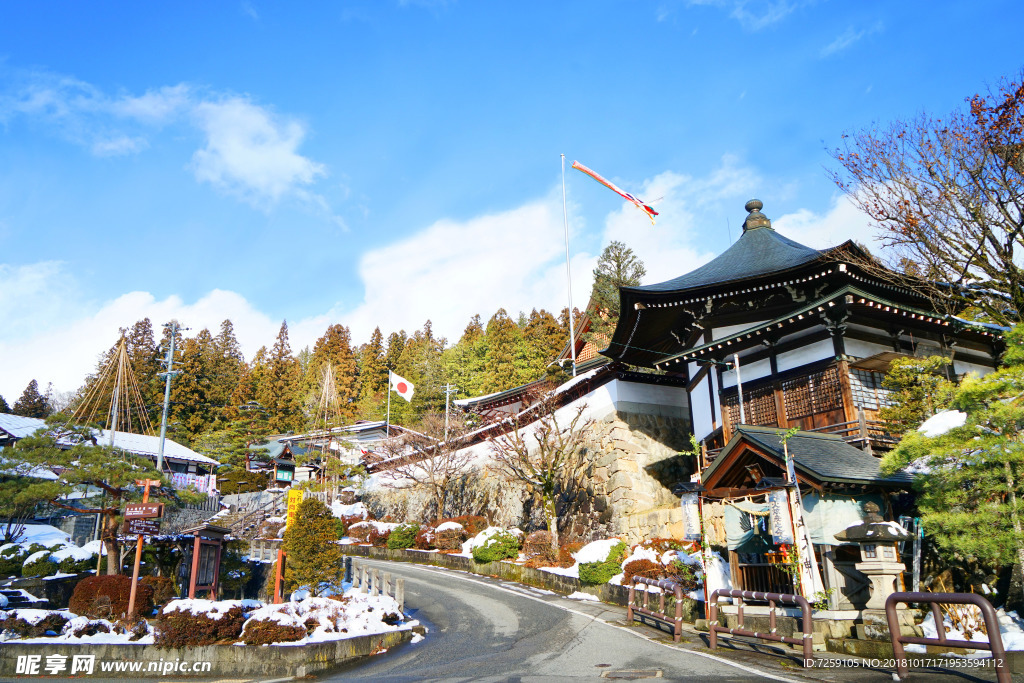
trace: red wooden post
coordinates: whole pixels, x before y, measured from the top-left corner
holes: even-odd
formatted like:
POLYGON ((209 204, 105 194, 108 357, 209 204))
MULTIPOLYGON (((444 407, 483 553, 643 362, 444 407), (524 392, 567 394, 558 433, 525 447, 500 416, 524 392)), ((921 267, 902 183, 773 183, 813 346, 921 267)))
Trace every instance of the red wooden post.
MULTIPOLYGON (((143 546, 143 534, 139 533, 137 539, 137 545, 133 571, 128 610, 126 618, 130 620, 134 612, 141 558, 143 546)), ((142 503, 148 502, 149 496, 149 492, 151 480, 145 479, 144 488, 142 503)))
POLYGON ((284 571, 285 553, 283 547, 279 547, 277 562, 277 569, 275 579, 274 604, 279 604, 283 602, 283 587, 284 571))
POLYGON ((197 530, 194 536, 193 554, 190 578, 189 598, 194 600, 196 590, 199 561, 201 549, 201 540, 199 531, 197 530))

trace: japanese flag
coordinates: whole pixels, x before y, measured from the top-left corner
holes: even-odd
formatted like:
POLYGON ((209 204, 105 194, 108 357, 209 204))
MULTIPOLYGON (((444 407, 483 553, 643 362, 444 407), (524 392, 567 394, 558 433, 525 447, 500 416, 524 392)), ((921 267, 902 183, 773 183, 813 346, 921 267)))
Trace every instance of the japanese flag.
POLYGON ((392 372, 389 372, 390 382, 391 389, 398 393, 401 397, 410 402, 412 401, 414 390, 414 385, 403 378, 392 372))

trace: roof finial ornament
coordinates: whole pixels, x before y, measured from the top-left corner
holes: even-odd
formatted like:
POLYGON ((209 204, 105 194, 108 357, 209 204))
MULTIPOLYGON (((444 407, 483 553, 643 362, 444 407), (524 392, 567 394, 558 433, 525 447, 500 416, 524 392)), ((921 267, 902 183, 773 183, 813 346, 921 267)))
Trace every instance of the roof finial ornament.
POLYGON ((744 233, 745 231, 757 228, 771 228, 771 221, 760 211, 763 207, 763 203, 758 199, 751 199, 746 203, 744 208, 749 212, 743 224, 744 233))

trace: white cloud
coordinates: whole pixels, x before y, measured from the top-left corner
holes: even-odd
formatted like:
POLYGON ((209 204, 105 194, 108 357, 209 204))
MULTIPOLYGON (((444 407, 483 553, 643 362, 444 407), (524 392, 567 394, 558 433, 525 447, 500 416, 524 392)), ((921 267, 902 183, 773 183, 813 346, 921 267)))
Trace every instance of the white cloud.
POLYGON ((307 133, 305 126, 293 117, 281 116, 245 97, 207 91, 184 83, 149 90, 141 95, 126 94, 110 95, 84 81, 44 71, 14 71, 8 72, 7 87, 0 91, 0 121, 19 116, 43 125, 69 142, 88 148, 96 155, 105 157, 138 154, 150 146, 149 138, 164 126, 183 123, 193 126, 204 137, 204 145, 192 155, 191 168, 198 182, 206 182, 254 204, 266 206, 290 196, 337 221, 322 197, 309 190, 319 177, 325 175, 325 166, 297 152, 307 133))
POLYGON ((813 248, 822 249, 838 245, 848 240, 855 240, 867 246, 873 253, 882 252, 882 246, 874 231, 869 225, 867 216, 862 212, 844 195, 840 194, 833 197, 825 214, 818 214, 804 208, 773 220, 772 227, 785 236, 813 248))
POLYGON ((806 0, 687 0, 688 5, 704 5, 717 7, 728 10, 730 17, 739 21, 742 27, 747 30, 754 31, 760 30, 783 19, 802 5, 806 4, 806 0))
POLYGON ((865 37, 881 31, 883 26, 880 21, 867 28, 857 29, 850 27, 838 36, 830 43, 821 50, 821 57, 827 57, 847 49, 865 37))
MULTIPOLYGON (((734 213, 736 205, 743 206, 740 197, 750 197, 761 182, 752 168, 742 165, 736 157, 724 156, 721 165, 706 177, 698 178, 666 171, 643 183, 640 197, 653 205, 659 214, 653 227, 647 217, 631 204, 624 203, 619 210, 610 214, 606 222, 603 245, 617 239, 631 247, 644 263, 647 271, 644 284, 660 282, 677 277, 697 267, 728 247, 729 228, 724 217, 734 213), (697 242, 716 245, 710 251, 696 246, 697 242), (708 232, 719 233, 719 240, 708 239, 708 232)), ((738 225, 733 234, 738 235, 738 225)))
POLYGON ((292 189, 310 184, 320 175, 324 175, 324 166, 296 153, 306 133, 302 124, 294 120, 277 118, 268 111, 244 98, 234 97, 217 102, 200 102, 194 109, 195 119, 206 137, 206 146, 193 154, 193 169, 197 179, 250 198, 269 198, 275 201, 292 189))
MULTIPOLYGON (((442 219, 409 238, 363 255, 358 269, 366 287, 365 301, 344 317, 356 338, 367 338, 376 324, 384 330, 417 329, 429 318, 437 332, 455 342, 472 315, 479 313, 485 320, 499 308, 504 308, 512 315, 535 308, 546 308, 556 314, 569 303, 565 273, 564 229, 560 194, 554 192, 547 197, 510 210, 459 222, 442 219)), ((574 248, 572 263, 574 306, 584 307, 596 257, 574 248)))

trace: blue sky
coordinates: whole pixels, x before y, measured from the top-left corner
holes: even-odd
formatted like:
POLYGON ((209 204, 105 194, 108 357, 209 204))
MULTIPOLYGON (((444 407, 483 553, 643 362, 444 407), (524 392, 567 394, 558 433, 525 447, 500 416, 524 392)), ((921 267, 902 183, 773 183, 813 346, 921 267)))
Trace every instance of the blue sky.
POLYGON ((746 199, 759 197, 779 230, 813 247, 871 237, 863 219, 837 193, 823 172, 842 132, 927 111, 940 116, 1020 67, 1018 2, 994 0, 943 3, 768 0, 501 2, 396 1, 277 3, 251 1, 210 3, 7 3, 0 7, 0 321, 0 394, 13 402, 30 379, 74 390, 121 327, 147 315, 158 325, 175 316, 195 330, 232 317, 247 356, 273 339, 282 319, 288 319, 295 350, 314 341, 330 323, 348 324, 359 343, 373 330, 417 329, 428 319, 454 343, 472 314, 562 307, 566 299, 559 153, 586 164, 662 212, 654 228, 639 211, 576 171, 567 172, 575 303, 584 303, 596 257, 611 238, 628 242, 647 263, 650 282, 673 278, 723 250, 738 233, 746 199))

